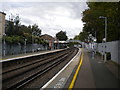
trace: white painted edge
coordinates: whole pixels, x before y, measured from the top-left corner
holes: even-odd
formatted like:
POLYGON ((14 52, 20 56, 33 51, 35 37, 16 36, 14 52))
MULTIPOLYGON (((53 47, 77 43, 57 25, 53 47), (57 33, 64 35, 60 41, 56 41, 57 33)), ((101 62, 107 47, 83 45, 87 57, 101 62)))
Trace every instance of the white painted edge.
POLYGON ((37 54, 35 54, 24 56, 19 57, 19 56, 15 58, 6 59, 4 60, 0 60, 0 62, 4 62, 17 59, 25 58, 34 56, 41 55, 54 52, 61 51, 65 49, 58 49, 60 50, 56 50, 45 52, 37 54))
POLYGON ((40 90, 42 90, 46 88, 58 75, 62 72, 64 71, 62 70, 65 70, 70 63, 76 58, 81 50, 79 47, 79 50, 77 54, 64 66, 57 74, 44 85, 40 90))

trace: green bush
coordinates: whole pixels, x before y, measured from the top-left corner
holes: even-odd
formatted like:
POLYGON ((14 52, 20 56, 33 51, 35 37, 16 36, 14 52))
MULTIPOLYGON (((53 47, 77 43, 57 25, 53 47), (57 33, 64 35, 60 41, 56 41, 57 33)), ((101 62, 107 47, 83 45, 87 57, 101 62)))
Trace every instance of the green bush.
POLYGON ((13 42, 12 37, 8 36, 6 36, 5 39, 6 43, 12 44, 13 42))
POLYGON ((48 44, 46 41, 37 36, 32 36, 34 37, 30 36, 29 35, 25 37, 21 36, 6 36, 5 39, 6 43, 11 44, 19 44, 17 43, 24 44, 25 43, 25 39, 27 39, 26 43, 31 43, 32 45, 32 37, 34 41, 34 43, 45 45, 48 44))
POLYGON ((6 36, 5 39, 6 43, 13 44, 17 44, 21 42, 21 37, 19 36, 6 36))

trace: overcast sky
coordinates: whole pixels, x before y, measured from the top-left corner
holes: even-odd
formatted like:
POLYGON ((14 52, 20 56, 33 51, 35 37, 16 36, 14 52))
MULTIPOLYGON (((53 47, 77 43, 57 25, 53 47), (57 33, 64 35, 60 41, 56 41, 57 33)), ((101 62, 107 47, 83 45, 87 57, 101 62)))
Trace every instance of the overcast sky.
POLYGON ((81 21, 82 17, 82 13, 87 7, 86 2, 20 2, 22 3, 14 2, 4 2, 6 3, 2 3, 2 10, 0 7, 0 11, 4 11, 6 14, 6 19, 8 19, 11 14, 11 12, 14 16, 18 13, 21 21, 21 24, 27 25, 31 25, 36 24, 38 25, 41 30, 42 28, 42 34, 48 34, 53 36, 54 37, 56 33, 60 31, 61 30, 66 31, 67 35, 69 38, 73 38, 74 36, 79 34, 80 30, 81 32, 83 27, 83 22, 81 21))

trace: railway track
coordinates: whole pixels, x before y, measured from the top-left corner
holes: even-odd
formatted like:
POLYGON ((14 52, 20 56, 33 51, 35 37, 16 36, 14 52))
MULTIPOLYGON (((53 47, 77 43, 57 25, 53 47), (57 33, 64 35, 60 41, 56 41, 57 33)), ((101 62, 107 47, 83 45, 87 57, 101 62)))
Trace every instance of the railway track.
POLYGON ((50 57, 42 58, 41 60, 37 60, 33 62, 30 62, 21 66, 17 68, 12 69, 7 71, 5 71, 2 73, 3 77, 3 81, 2 79, 3 85, 3 90, 6 89, 10 90, 14 90, 18 89, 22 87, 36 78, 42 75, 58 65, 62 62, 75 51, 71 49, 69 49, 65 51, 58 54, 52 55, 50 57))
POLYGON ((2 80, 3 82, 7 80, 7 81, 12 78, 16 76, 21 75, 21 74, 33 69, 34 69, 45 64, 52 62, 53 60, 57 60, 56 59, 61 57, 63 55, 69 52, 70 51, 65 51, 64 53, 60 52, 62 53, 58 53, 60 54, 55 56, 53 55, 39 60, 33 61, 35 62, 30 62, 19 67, 12 69, 11 69, 7 71, 3 71, 2 76, 3 74, 2 80), (52 57, 52 60, 51 59, 52 57), (24 70, 23 71, 23 69, 24 69, 24 70), (14 75, 13 76, 13 74, 14 74, 14 75))

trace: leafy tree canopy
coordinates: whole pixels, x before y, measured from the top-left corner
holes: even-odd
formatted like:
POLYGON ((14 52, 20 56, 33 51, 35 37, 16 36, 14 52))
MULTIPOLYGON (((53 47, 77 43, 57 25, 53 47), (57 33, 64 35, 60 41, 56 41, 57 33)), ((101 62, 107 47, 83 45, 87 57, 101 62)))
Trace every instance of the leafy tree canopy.
POLYGON ((56 35, 57 39, 59 39, 61 41, 66 41, 68 38, 66 34, 66 32, 62 31, 58 32, 56 35))
POLYGON ((83 28, 83 32, 82 32, 76 37, 79 37, 80 40, 86 41, 86 40, 90 33, 91 34, 92 34, 93 37, 96 37, 97 41, 98 42, 102 42, 103 38, 105 38, 105 20, 104 18, 102 19, 99 18, 100 16, 107 17, 107 41, 111 41, 120 40, 120 36, 119 38, 120 32, 120 13, 119 15, 120 11, 120 2, 88 2, 87 4, 89 8, 84 11, 83 12, 83 16, 82 21, 85 23, 83 28))
POLYGON ((6 35, 6 39, 5 37, 6 43, 13 44, 18 44, 19 43, 24 44, 25 40, 26 39, 27 39, 27 43, 32 43, 32 37, 34 41, 34 43, 44 44, 44 46, 46 42, 38 36, 42 35, 41 34, 41 30, 42 31, 38 26, 37 24, 27 26, 23 25, 20 24, 20 20, 19 16, 16 16, 15 19, 11 19, 10 21, 7 21, 6 30, 5 29, 6 33, 5 31, 6 35))

